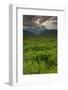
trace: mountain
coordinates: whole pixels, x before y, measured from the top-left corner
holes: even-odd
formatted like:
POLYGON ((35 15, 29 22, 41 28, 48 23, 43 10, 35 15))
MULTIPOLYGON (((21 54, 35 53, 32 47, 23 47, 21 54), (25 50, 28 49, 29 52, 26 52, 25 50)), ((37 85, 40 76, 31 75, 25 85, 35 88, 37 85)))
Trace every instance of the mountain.
POLYGON ((34 36, 34 35, 38 36, 39 35, 44 35, 42 36, 47 35, 45 36, 53 35, 53 36, 57 35, 57 30, 55 29, 48 29, 43 26, 39 27, 41 26, 36 26, 38 27, 31 28, 31 27, 23 30, 23 34, 24 33, 23 35, 27 35, 34 36))
POLYGON ((34 28, 34 33, 38 35, 39 35, 45 30, 46 30, 48 29, 43 26, 38 26, 34 28))
POLYGON ((24 31, 28 31, 34 33, 34 34, 39 35, 43 32, 41 31, 48 30, 48 29, 43 26, 35 26, 37 27, 32 27, 25 29, 24 30, 24 31))

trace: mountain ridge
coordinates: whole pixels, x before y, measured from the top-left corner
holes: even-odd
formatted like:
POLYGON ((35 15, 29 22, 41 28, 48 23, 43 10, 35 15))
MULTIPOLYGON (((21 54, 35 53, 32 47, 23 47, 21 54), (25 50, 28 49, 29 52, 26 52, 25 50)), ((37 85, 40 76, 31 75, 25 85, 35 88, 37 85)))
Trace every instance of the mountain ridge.
POLYGON ((24 35, 27 36, 25 35, 30 36, 52 36, 50 35, 55 36, 57 35, 57 29, 53 29, 45 30, 45 28, 42 32, 41 30, 40 33, 37 33, 36 31, 36 33, 30 30, 23 30, 23 35, 24 35))
POLYGON ((47 29, 46 27, 42 26, 38 26, 36 27, 31 27, 26 29, 26 28, 22 30, 24 31, 31 32, 37 35, 39 35, 44 32, 48 31, 52 30, 50 31, 54 30, 54 31, 58 29, 47 29))

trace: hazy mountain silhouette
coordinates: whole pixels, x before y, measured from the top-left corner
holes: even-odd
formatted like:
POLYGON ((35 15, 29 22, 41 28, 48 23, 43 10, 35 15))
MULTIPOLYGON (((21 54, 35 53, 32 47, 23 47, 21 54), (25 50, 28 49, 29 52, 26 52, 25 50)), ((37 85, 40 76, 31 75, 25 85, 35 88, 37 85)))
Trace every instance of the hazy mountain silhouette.
POLYGON ((38 35, 42 33, 42 31, 46 29, 46 30, 48 29, 43 26, 34 26, 36 27, 32 27, 25 29, 24 30, 24 31, 28 31, 38 35))
POLYGON ((57 35, 57 29, 48 29, 43 26, 42 27, 36 26, 38 27, 24 29, 23 31, 23 35, 28 35, 32 36, 37 35, 57 35))

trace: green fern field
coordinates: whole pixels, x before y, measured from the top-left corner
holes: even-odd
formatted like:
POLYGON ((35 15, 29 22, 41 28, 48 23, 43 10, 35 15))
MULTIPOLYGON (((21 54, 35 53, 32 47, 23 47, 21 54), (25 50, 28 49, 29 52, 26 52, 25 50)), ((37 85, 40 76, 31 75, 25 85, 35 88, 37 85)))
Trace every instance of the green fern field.
POLYGON ((52 34, 48 35, 39 35, 33 36, 22 33, 24 34, 23 39, 24 37, 23 42, 24 44, 23 49, 24 56, 23 65, 23 73, 24 75, 33 74, 46 74, 57 73, 57 36, 52 34))

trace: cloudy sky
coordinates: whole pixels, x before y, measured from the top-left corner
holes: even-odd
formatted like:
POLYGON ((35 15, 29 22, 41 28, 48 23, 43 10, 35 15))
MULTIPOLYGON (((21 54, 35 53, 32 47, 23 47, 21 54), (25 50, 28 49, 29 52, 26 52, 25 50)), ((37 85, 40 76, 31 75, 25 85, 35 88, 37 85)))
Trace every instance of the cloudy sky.
POLYGON ((23 15, 23 24, 24 28, 29 28, 30 27, 35 28, 33 27, 39 26, 39 27, 43 26, 48 29, 57 29, 57 16, 42 16, 28 15, 23 15))

